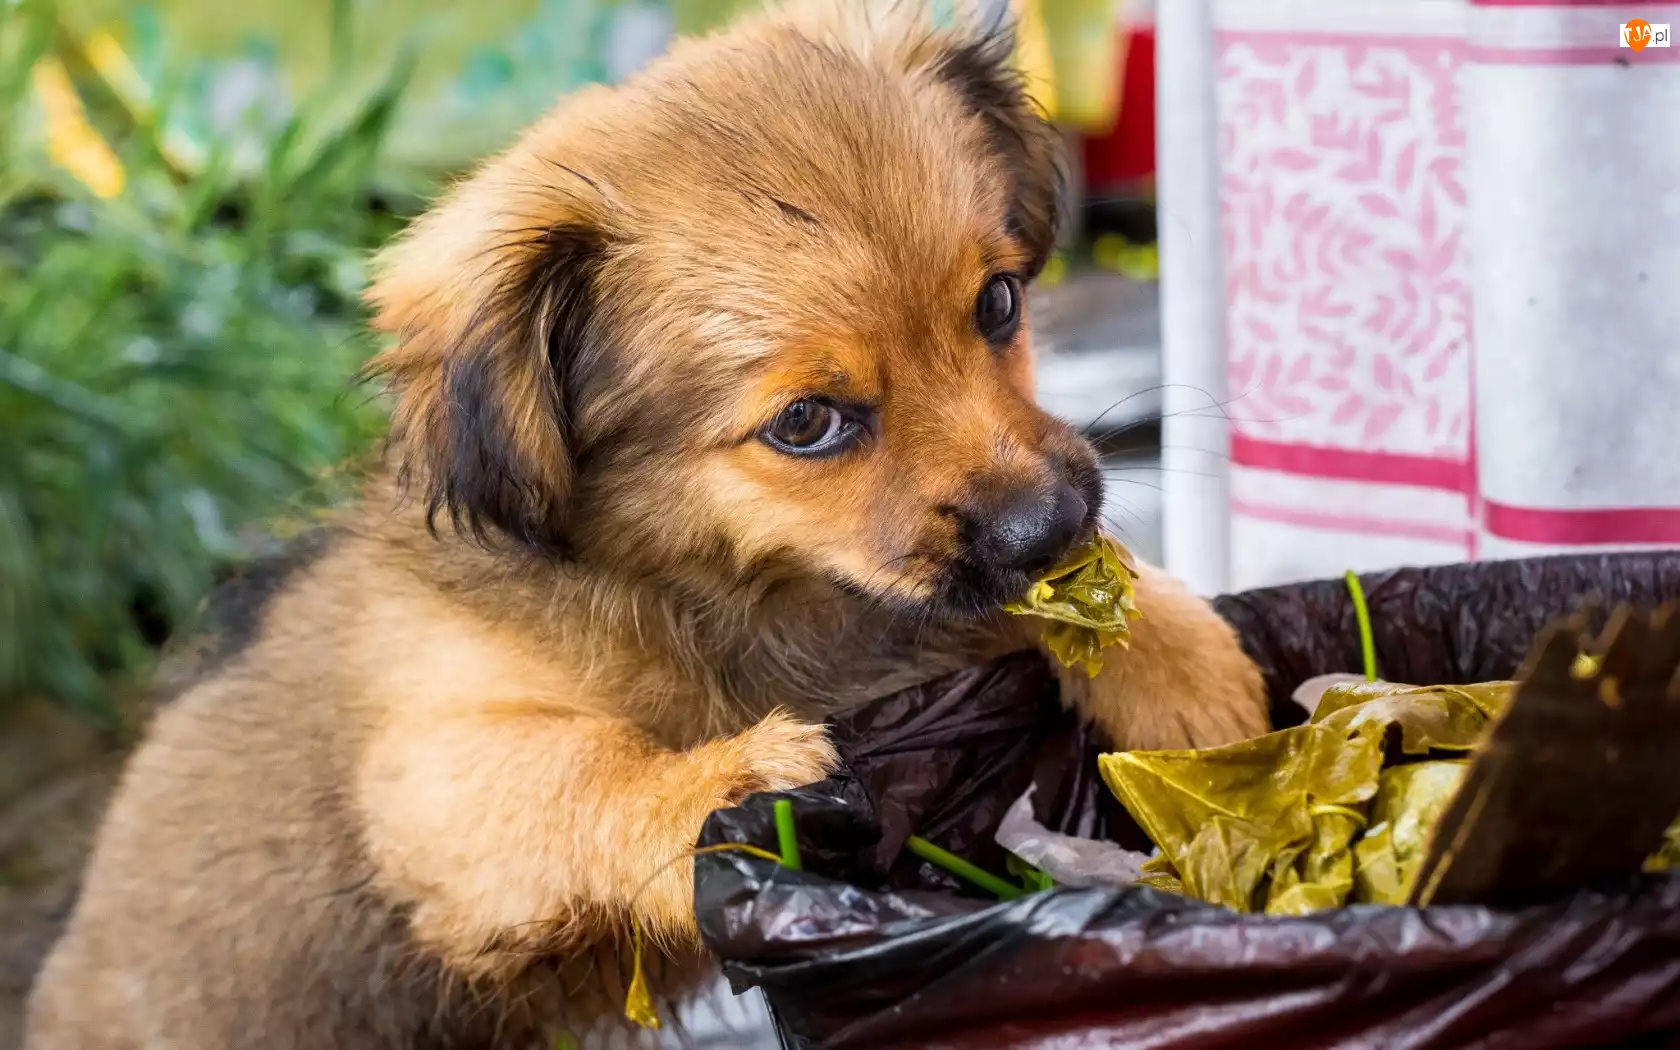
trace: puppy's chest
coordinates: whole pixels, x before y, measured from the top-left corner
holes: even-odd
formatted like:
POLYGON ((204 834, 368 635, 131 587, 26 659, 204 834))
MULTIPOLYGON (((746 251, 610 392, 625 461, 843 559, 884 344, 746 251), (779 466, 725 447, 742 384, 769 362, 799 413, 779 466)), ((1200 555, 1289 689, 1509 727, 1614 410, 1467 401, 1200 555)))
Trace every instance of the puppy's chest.
POLYGON ((724 732, 736 732, 779 708, 807 721, 820 722, 837 713, 995 656, 999 645, 995 633, 982 628, 931 628, 914 624, 872 623, 819 639, 797 649, 761 645, 734 650, 720 649, 691 670, 707 704, 734 715, 724 732))

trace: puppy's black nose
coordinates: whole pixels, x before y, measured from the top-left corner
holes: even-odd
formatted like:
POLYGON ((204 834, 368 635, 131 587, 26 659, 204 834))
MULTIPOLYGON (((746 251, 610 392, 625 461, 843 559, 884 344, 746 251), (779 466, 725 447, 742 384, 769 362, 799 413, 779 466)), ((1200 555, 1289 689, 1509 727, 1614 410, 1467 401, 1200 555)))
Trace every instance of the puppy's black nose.
POLYGON ((1040 491, 1025 493, 995 516, 982 541, 982 557, 997 571, 1014 570, 1034 576, 1053 567, 1066 553, 1083 528, 1088 507, 1086 501, 1072 485, 1063 481, 1049 497, 1040 491))

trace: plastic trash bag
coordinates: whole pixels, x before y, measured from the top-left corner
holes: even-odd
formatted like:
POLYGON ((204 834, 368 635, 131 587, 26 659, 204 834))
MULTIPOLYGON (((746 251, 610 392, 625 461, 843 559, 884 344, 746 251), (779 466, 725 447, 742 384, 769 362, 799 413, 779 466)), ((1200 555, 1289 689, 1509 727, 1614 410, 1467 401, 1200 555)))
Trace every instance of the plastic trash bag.
POLYGON ((1064 835, 1049 830, 1036 820, 1032 806, 1033 788, 1029 788, 1007 811, 994 837, 1000 846, 1048 878, 1056 886, 1123 886, 1138 883, 1149 854, 1125 849, 1108 841, 1064 835))
MULTIPOLYGON (((1680 879, 1649 875, 1522 910, 1354 906, 1294 917, 1244 914, 1145 887, 1057 888, 1001 904, 910 855, 901 844, 914 833, 994 873, 1008 870, 994 835, 1010 807, 1032 786, 1034 819, 1050 830, 1148 851, 1150 844, 1097 779, 1096 742, 1059 706, 1050 674, 1037 656, 1018 655, 883 699, 835 724, 843 771, 821 784, 782 796, 756 796, 709 819, 701 844, 741 840, 774 850, 773 800, 793 798, 805 871, 795 872, 739 854, 709 854, 697 862, 696 905, 704 936, 735 988, 761 987, 788 1045, 801 1048, 982 1047, 1523 1047, 1680 1044, 1680 879)), ((1680 597, 1680 553, 1558 558, 1401 571, 1363 577, 1383 676, 1399 681, 1465 685, 1511 678, 1540 628, 1588 598, 1650 606, 1680 597)), ((1340 580, 1246 593, 1217 602, 1265 673, 1278 724, 1300 724, 1306 715, 1290 696, 1307 678, 1360 666, 1359 641, 1347 592, 1340 580)))

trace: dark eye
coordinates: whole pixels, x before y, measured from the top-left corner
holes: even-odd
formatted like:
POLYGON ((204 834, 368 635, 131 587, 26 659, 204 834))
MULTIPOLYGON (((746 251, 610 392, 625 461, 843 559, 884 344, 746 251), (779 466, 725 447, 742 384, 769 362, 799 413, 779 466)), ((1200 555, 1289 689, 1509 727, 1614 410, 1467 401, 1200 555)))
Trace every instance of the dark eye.
POLYGON ((1002 345, 1012 339, 1018 328, 1020 319, 1021 287, 1018 279, 1011 274, 998 274, 990 278, 980 293, 975 305, 975 325, 981 335, 995 345, 1002 345))
POLYGON ((765 440, 780 451, 796 454, 813 454, 834 451, 855 433, 856 425, 848 421, 843 413, 832 405, 809 399, 801 399, 785 407, 764 432, 765 440))

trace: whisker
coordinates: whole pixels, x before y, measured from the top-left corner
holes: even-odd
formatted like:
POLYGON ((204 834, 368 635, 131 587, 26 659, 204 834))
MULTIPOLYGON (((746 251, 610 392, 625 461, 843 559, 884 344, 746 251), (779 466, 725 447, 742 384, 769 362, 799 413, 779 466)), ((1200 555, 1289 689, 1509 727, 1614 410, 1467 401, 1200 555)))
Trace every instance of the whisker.
POLYGON ((1136 538, 1128 532, 1126 528, 1104 513, 1103 522, 1108 531, 1129 548, 1137 546, 1136 538))
POLYGON ((1106 523, 1111 521, 1111 511, 1126 513, 1137 527, 1141 529, 1148 529, 1148 524, 1136 511, 1123 505, 1111 505, 1103 510, 1102 516, 1106 523))
POLYGON ((1095 428, 1109 414, 1127 403, 1139 397, 1167 389, 1167 384, 1157 384, 1153 386, 1143 388, 1128 394, 1112 404, 1087 424, 1087 429, 1095 428))
POLYGON ((1196 406, 1177 411, 1153 414, 1118 426, 1100 434, 1092 435, 1091 431, 1107 412, 1135 395, 1130 395, 1098 417, 1086 428, 1088 437, 1095 443, 1101 444, 1140 426, 1155 425, 1168 418, 1219 418, 1229 423, 1273 424, 1283 422, 1285 418, 1245 418, 1234 416, 1228 411, 1229 406, 1236 404, 1247 396, 1246 392, 1222 401, 1216 398, 1204 388, 1183 384, 1161 384, 1138 393, 1170 389, 1186 389, 1202 393, 1208 400, 1207 406, 1196 406), (1207 415, 1210 411, 1217 415, 1207 415))
POLYGON ((1118 483, 1134 485, 1151 489, 1158 492, 1164 492, 1164 487, 1160 485, 1131 478, 1119 477, 1115 477, 1104 480, 1118 483))

